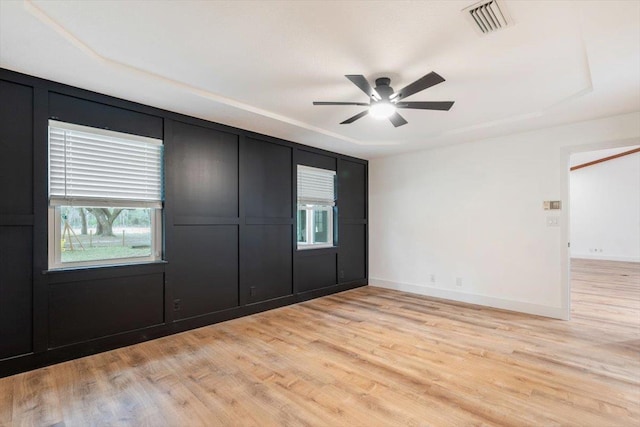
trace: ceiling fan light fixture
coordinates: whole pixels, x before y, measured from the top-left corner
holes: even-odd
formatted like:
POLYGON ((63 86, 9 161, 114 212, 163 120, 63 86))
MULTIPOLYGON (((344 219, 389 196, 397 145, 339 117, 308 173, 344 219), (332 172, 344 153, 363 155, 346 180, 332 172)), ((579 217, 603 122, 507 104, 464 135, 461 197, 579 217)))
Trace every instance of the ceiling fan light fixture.
POLYGON ((373 118, 378 119, 387 119, 393 115, 396 111, 396 106, 389 102, 381 101, 375 103, 371 105, 369 109, 369 113, 373 118))
POLYGON ((313 105, 367 106, 368 108, 339 123, 342 124, 350 124, 368 115, 376 119, 387 119, 397 128, 408 123, 396 110, 403 109, 434 110, 446 111, 450 110, 454 103, 453 101, 432 101, 406 102, 404 99, 446 80, 436 72, 431 72, 396 92, 390 85, 390 77, 380 77, 375 80, 376 87, 374 89, 363 75, 349 75, 345 76, 369 97, 369 103, 357 102, 338 102, 314 101, 313 105))

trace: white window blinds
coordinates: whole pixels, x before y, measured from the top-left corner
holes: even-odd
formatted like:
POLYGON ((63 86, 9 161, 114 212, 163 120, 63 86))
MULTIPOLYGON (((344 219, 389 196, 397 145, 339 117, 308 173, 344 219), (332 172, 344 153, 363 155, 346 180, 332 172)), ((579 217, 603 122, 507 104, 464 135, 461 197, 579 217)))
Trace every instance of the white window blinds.
POLYGON ((335 203, 335 171, 322 169, 300 165, 297 165, 297 195, 299 204, 315 204, 333 206, 335 203))
POLYGON ((163 146, 161 140, 65 123, 49 120, 49 196, 51 205, 74 205, 120 207, 149 207, 160 208, 163 194, 162 178, 162 162, 163 146))

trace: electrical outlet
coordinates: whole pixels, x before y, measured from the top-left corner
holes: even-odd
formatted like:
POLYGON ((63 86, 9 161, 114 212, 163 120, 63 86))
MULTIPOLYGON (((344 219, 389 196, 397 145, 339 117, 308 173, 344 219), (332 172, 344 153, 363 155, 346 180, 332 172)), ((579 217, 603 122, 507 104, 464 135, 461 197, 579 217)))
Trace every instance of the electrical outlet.
POLYGON ((456 285, 457 287, 461 287, 463 286, 463 282, 462 278, 458 277, 456 279, 456 285))
POLYGON ((558 227, 559 225, 559 217, 557 216, 549 216, 546 218, 547 226, 552 227, 558 227))
POLYGON ((251 296, 255 296, 256 294, 256 288, 255 286, 251 286, 249 291, 250 295, 251 296))
POLYGON ((181 300, 179 299, 175 299, 173 302, 173 310, 175 311, 179 311, 181 307, 181 300))
POLYGON ((435 283, 436 281, 435 274, 431 274, 430 277, 430 281, 431 283, 435 283))
POLYGON ((340 273, 339 274, 341 279, 344 279, 345 277, 345 275, 344 270, 340 270, 340 273))

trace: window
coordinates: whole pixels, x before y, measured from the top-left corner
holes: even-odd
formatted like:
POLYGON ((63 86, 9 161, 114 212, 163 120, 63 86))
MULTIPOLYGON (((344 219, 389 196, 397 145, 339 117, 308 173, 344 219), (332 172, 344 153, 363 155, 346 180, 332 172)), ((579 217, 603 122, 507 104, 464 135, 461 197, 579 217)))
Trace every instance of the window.
POLYGON ((297 174, 298 205, 297 210, 297 249, 306 249, 328 247, 334 247, 334 220, 335 198, 335 171, 328 170, 298 165, 297 174))
POLYGON ((162 202, 163 192, 162 180, 163 144, 161 140, 65 123, 49 120, 49 269, 83 266, 147 262, 161 259, 162 202))

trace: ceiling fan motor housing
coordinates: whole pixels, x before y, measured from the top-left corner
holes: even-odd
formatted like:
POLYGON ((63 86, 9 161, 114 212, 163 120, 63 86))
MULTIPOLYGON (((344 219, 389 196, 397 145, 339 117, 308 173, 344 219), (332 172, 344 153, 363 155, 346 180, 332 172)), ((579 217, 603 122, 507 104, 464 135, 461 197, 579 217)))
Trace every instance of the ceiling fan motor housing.
POLYGON ((390 96, 394 93, 393 88, 389 86, 391 80, 387 77, 381 77, 375 80, 376 85, 375 89, 383 100, 388 100, 390 96))

